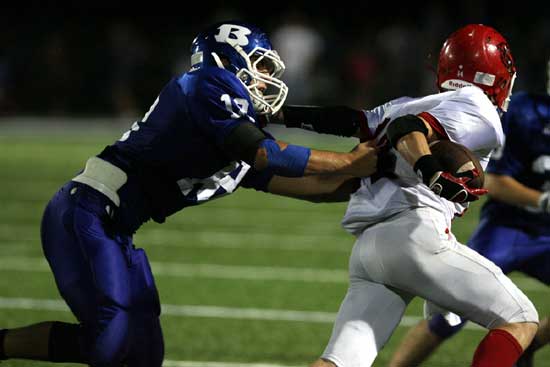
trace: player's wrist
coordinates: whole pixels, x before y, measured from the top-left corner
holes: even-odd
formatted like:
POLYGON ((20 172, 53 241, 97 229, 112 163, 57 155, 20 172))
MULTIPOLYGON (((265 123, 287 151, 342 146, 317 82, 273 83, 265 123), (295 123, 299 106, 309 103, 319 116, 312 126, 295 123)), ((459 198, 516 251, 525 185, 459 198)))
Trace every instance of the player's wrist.
POLYGON ((339 163, 335 163, 335 172, 341 174, 354 176, 358 176, 357 175, 354 170, 355 163, 359 158, 359 154, 354 151, 346 153, 338 153, 338 159, 334 161, 339 163))
POLYGON ((431 154, 427 154, 419 158, 415 163, 413 168, 415 172, 424 183, 429 187, 432 180, 437 174, 442 172, 443 170, 440 164, 435 157, 431 154))

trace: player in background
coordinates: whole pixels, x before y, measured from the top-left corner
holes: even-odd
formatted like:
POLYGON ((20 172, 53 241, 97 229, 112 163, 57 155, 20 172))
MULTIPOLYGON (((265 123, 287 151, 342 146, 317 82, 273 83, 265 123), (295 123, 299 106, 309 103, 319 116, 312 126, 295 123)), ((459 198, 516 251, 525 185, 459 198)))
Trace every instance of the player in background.
POLYGON ((441 93, 418 98, 405 97, 391 101, 370 111, 365 111, 367 128, 363 135, 377 141, 382 150, 395 159, 391 171, 382 170, 377 174, 362 179, 360 188, 352 195, 342 222, 344 228, 357 237, 349 262, 350 284, 337 316, 330 341, 320 359, 313 363, 312 367, 365 367, 370 366, 399 323, 408 303, 415 296, 425 298, 427 315, 442 310, 457 313, 489 329, 473 356, 472 367, 489 366, 511 367, 531 342, 538 329, 538 315, 532 303, 496 265, 473 250, 460 244, 451 232, 451 222, 454 217, 463 213, 469 203, 487 191, 468 187, 468 181, 477 175, 475 170, 465 172, 457 178, 445 170, 431 154, 428 143, 441 139, 448 139, 466 146, 478 157, 483 168, 487 166, 491 152, 503 144, 504 140, 499 111, 506 111, 516 72, 508 42, 493 28, 477 24, 463 27, 452 34, 444 43, 438 63, 437 83, 441 93))
POLYGON ((164 354, 159 297, 145 252, 133 245, 132 236, 146 221, 164 222, 165 218, 183 209, 227 195, 242 187, 316 201, 347 200, 357 177, 370 175, 376 168, 376 149, 368 143, 358 144, 351 152, 341 153, 315 150, 278 141, 264 131, 257 116, 276 113, 286 100, 287 87, 279 78, 285 68, 265 33, 255 26, 241 22, 225 22, 213 26, 198 35, 192 44, 192 67, 190 71, 169 81, 142 120, 135 123, 121 138, 87 161, 85 168, 59 190, 49 202, 44 213, 41 228, 43 250, 53 272, 59 292, 78 320, 79 324, 51 321, 0 332, 0 357, 34 359, 58 362, 86 363, 92 366, 161 366, 164 354))
MULTIPOLYGON (((518 270, 550 286, 550 72, 550 60, 548 66, 548 94, 514 93, 508 111, 502 118, 503 128, 506 138, 505 145, 491 157, 485 180, 485 186, 489 191, 489 198, 482 208, 479 225, 468 242, 468 246, 494 262, 505 274, 518 270)), ((466 321, 462 321, 452 327, 442 315, 437 315, 428 321, 424 320, 409 331, 389 362, 391 367, 418 366, 442 343, 461 329, 466 321)), ((533 366, 533 351, 550 343, 550 326, 547 317, 541 321, 539 329, 531 345, 517 363, 518 367, 533 366)))

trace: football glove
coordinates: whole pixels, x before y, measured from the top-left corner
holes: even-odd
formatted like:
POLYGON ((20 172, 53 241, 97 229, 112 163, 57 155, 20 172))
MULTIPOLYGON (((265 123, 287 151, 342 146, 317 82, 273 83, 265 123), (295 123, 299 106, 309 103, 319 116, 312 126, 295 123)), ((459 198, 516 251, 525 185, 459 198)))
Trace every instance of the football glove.
POLYGON ((444 170, 433 155, 425 155, 418 159, 414 166, 414 170, 426 185, 436 194, 450 201, 458 203, 463 203, 478 200, 480 196, 486 194, 489 190, 482 189, 471 188, 466 184, 479 174, 476 170, 472 170, 464 172, 456 176, 444 170))

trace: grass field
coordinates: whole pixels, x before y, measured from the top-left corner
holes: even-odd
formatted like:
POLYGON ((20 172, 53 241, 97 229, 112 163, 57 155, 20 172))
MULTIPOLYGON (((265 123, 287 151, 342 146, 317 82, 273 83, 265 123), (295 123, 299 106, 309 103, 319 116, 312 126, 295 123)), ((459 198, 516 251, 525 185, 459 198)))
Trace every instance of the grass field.
MULTIPOLYGON (((354 240, 339 225, 346 204, 312 204, 242 189, 235 194, 201 206, 187 209, 169 218, 165 224, 148 223, 136 235, 135 244, 146 249, 152 264, 163 305, 162 320, 166 344, 166 366, 213 367, 274 365, 283 366, 303 366, 319 357, 330 335, 333 317, 347 288, 347 259, 354 240), (217 363, 196 363, 191 361, 208 361, 217 363)), ((87 157, 96 153, 119 135, 115 134, 34 134, 0 131, 0 203, 0 327, 14 327, 49 319, 73 320, 57 292, 53 279, 43 258, 39 238, 39 224, 43 209, 52 194, 81 168, 87 157)), ((443 346, 424 366, 467 366, 476 345, 484 334, 482 329, 469 327, 443 346)), ((410 306, 402 323, 378 358, 375 366, 385 366, 393 350, 409 326, 421 318, 422 303, 417 298, 410 306)), ((534 302, 541 314, 548 314, 550 303, 548 287, 519 274, 512 274, 513 278, 534 302)), ((476 203, 465 217, 456 221, 454 232, 465 241, 476 224, 478 207, 476 203)), ((350 141, 344 140, 312 139, 301 134, 293 142, 306 142, 318 148, 350 149, 350 141)), ((5 361, 2 366, 47 366, 43 362, 5 361)), ((538 367, 550 360, 550 347, 537 355, 538 367)))

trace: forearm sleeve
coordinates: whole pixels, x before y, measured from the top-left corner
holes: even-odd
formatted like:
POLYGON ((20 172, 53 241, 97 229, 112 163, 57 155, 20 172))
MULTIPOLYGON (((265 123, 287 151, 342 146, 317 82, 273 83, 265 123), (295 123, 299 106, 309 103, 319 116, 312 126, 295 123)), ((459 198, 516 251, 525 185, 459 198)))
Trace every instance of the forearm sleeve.
POLYGON ((265 139, 260 142, 260 147, 265 149, 267 161, 267 168, 276 174, 285 177, 300 177, 304 175, 309 159, 311 152, 310 148, 288 144, 284 149, 281 149, 277 142, 271 139, 265 139))
POLYGON ((420 132, 425 135, 428 135, 428 130, 425 125, 422 119, 414 115, 408 114, 397 118, 391 122, 387 129, 386 135, 392 147, 396 148, 399 141, 402 137, 416 131, 420 132))

